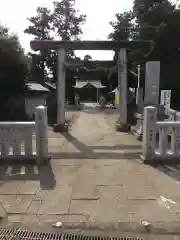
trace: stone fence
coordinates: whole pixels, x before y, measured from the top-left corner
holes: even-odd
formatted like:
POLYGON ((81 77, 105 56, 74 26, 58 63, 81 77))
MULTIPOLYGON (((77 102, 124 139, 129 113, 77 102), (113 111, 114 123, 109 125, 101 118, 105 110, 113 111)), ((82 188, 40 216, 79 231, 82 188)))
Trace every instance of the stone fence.
POLYGON ((167 115, 168 115, 168 119, 171 121, 180 121, 180 112, 177 111, 170 108, 166 108, 165 110, 167 115))
POLYGON ((0 122, 0 161, 5 161, 11 160, 15 163, 20 160, 21 162, 28 160, 35 159, 37 165, 42 164, 46 162, 48 158, 48 149, 47 116, 46 108, 44 106, 36 107, 35 122, 0 122))
POLYGON ((146 162, 156 163, 161 162, 167 161, 168 163, 175 162, 179 162, 180 158, 180 121, 157 121, 157 111, 156 107, 152 107, 150 106, 144 108, 144 112, 143 133, 142 156, 142 159, 146 162))

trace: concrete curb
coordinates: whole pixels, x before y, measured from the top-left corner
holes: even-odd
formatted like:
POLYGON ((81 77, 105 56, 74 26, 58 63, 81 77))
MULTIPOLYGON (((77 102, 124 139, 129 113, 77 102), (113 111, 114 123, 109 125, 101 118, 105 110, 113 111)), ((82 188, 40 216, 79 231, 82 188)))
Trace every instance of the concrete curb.
MULTIPOLYGON (((140 234, 159 234, 164 235, 168 234, 179 235, 180 233, 180 221, 166 222, 151 222, 151 226, 147 228, 142 226, 141 222, 116 222, 118 223, 110 222, 94 222, 90 220, 88 216, 82 216, 87 220, 79 221, 62 221, 65 215, 51 215, 51 220, 46 220, 47 214, 45 217, 44 215, 40 216, 36 215, 32 218, 26 218, 26 221, 23 221, 24 217, 28 215, 25 214, 13 214, 7 217, 9 221, 2 223, 0 227, 7 228, 7 227, 27 229, 33 231, 42 231, 46 230, 47 231, 51 231, 57 229, 65 230, 67 229, 71 230, 75 229, 84 230, 110 231, 130 232, 140 234), (57 218, 62 224, 61 228, 57 228, 52 226, 57 222, 57 218), (54 216, 56 220, 52 220, 54 216), (39 216, 41 219, 40 221, 39 216), (12 218, 13 215, 13 220, 12 218)), ((66 215, 67 217, 72 215, 66 215)), ((76 216, 79 217, 80 215, 76 216)))

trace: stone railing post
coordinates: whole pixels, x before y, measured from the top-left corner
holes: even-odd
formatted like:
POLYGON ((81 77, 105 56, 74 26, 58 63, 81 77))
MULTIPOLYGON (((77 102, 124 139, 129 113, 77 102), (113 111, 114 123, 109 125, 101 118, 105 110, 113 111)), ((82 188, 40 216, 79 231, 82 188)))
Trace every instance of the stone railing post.
POLYGON ((143 109, 143 102, 144 104, 143 99, 143 88, 138 88, 137 91, 137 100, 136 98, 137 103, 138 113, 142 113, 143 109))
POLYGON ((44 164, 48 159, 48 132, 47 115, 47 111, 46 107, 42 106, 37 106, 39 107, 36 107, 35 119, 36 125, 36 151, 37 159, 36 163, 39 165, 44 164))
POLYGON ((155 154, 156 135, 156 126, 157 112, 157 108, 155 107, 149 106, 144 108, 144 114, 143 131, 143 135, 142 152, 142 156, 143 160, 148 160, 153 158, 155 154))

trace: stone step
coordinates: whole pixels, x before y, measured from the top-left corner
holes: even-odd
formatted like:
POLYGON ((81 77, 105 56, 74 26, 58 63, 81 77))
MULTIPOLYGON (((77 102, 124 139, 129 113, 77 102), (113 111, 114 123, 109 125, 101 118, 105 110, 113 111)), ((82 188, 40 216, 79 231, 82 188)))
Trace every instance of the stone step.
POLYGON ((49 157, 50 155, 52 159, 97 159, 95 160, 102 159, 139 159, 141 154, 141 148, 136 148, 138 149, 89 149, 88 153, 87 150, 84 152, 49 152, 49 157))

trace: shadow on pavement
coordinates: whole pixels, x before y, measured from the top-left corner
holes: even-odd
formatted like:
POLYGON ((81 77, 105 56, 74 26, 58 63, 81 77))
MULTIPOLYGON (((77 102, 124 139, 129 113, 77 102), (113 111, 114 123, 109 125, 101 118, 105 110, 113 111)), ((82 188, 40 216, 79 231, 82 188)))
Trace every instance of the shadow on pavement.
MULTIPOLYGON (((79 141, 78 139, 73 136, 68 132, 65 132, 61 134, 70 142, 82 153, 83 153, 83 155, 87 157, 89 156, 89 158, 95 158, 95 154, 92 150, 92 148, 79 141)), ((73 153, 66 153, 69 155, 75 154, 73 153)))
POLYGON ((50 190, 55 188, 56 184, 56 182, 54 174, 52 170, 52 168, 50 164, 42 166, 41 166, 39 170, 39 174, 40 184, 42 189, 50 190))
POLYGON ((117 158, 130 159, 139 158, 141 151, 140 146, 131 145, 127 146, 128 145, 112 146, 88 146, 78 140, 78 139, 67 132, 61 134, 81 152, 75 152, 71 153, 67 152, 49 152, 49 154, 52 158, 53 159, 108 159, 106 158, 113 159, 119 159, 117 158))
POLYGON ((171 165, 173 164, 169 165, 165 165, 161 164, 163 165, 150 165, 153 167, 157 169, 165 174, 179 182, 180 182, 180 165, 175 164, 171 165))
POLYGON ((115 153, 109 152, 101 153, 96 153, 89 155, 88 155, 85 153, 68 153, 64 152, 56 153, 50 152, 49 155, 50 155, 52 159, 58 160, 65 159, 95 159, 99 160, 110 159, 120 159, 118 160, 125 159, 134 159, 132 160, 139 159, 140 157, 140 151, 136 151, 138 152, 129 152, 115 153))
POLYGON ((128 150, 132 149, 135 150, 139 150, 141 147, 138 145, 126 145, 120 144, 122 145, 110 146, 92 146, 93 149, 97 149, 108 150, 128 150))

